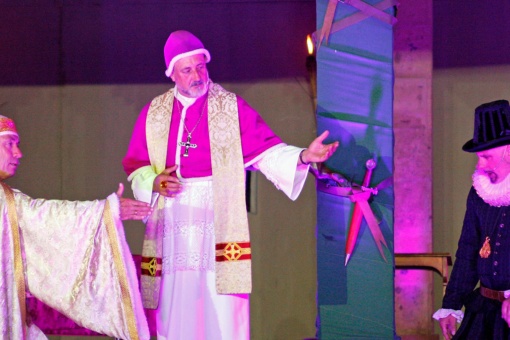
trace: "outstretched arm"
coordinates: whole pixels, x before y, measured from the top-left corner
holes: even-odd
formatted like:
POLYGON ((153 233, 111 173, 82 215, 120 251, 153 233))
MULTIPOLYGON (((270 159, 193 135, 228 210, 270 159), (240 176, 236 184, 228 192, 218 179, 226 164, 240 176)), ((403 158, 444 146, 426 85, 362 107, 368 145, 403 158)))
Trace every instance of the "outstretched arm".
POLYGON ((312 162, 319 163, 324 162, 331 157, 338 147, 339 143, 338 141, 328 144, 323 144, 323 142, 327 137, 329 135, 329 131, 325 130, 321 135, 314 139, 307 149, 303 150, 298 161, 298 164, 308 164, 312 162))
POLYGON ((119 183, 118 189, 116 193, 119 198, 120 208, 120 218, 123 220, 142 220, 150 214, 152 210, 149 204, 147 203, 132 199, 122 197, 124 187, 122 183, 119 183))

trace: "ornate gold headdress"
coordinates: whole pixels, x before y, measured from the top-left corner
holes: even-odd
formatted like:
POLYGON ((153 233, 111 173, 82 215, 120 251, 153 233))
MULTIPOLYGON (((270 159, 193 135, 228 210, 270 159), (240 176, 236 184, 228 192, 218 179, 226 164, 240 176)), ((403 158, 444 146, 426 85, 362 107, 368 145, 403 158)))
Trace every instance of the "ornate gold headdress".
POLYGON ((13 134, 18 136, 18 133, 15 124, 13 120, 7 117, 3 116, 0 115, 0 136, 2 135, 9 134, 13 134))

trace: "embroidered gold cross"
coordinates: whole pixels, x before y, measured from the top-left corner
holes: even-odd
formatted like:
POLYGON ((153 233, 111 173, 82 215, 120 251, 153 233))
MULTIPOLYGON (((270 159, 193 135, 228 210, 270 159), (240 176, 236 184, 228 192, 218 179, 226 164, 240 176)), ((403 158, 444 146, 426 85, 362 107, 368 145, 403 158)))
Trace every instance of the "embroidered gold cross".
POLYGON ((141 267, 143 269, 147 269, 150 275, 151 276, 156 276, 157 267, 157 261, 155 257, 154 257, 148 262, 143 262, 142 260, 141 267))
POLYGON ((242 254, 242 249, 237 243, 233 242, 234 243, 230 243, 225 247, 224 251, 224 255, 229 261, 238 260, 239 258, 243 253, 242 254))

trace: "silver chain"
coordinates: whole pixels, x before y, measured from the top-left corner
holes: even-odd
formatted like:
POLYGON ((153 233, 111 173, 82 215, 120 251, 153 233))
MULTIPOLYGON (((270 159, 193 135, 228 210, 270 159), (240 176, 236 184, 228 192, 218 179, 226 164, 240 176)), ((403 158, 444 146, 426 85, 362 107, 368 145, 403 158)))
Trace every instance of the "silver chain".
MULTIPOLYGON (((180 116, 181 114, 181 120, 183 121, 183 125, 186 131, 190 137, 197 127, 205 111, 206 102, 204 102, 203 108, 198 120, 197 121, 197 122, 191 131, 189 131, 187 127, 183 116, 182 115, 182 111, 179 104, 179 100, 177 103, 177 104, 179 111, 180 116)), ((183 106, 184 108, 184 105, 183 106)))

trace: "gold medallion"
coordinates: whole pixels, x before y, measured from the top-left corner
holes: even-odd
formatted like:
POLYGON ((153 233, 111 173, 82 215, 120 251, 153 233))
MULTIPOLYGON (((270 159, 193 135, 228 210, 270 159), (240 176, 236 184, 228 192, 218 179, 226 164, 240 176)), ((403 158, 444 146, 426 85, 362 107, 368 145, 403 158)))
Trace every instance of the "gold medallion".
POLYGON ((491 253, 490 243, 490 238, 488 237, 487 236, 484 242, 484 243, 479 252, 481 258, 488 258, 491 253))

